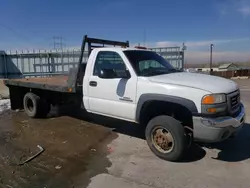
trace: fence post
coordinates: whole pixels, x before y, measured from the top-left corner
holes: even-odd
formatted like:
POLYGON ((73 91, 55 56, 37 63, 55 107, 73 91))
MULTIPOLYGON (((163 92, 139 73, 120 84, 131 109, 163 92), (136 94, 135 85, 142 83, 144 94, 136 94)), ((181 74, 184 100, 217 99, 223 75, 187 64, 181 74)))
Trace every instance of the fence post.
POLYGON ((63 49, 61 49, 61 60, 62 70, 63 75, 64 73, 64 60, 63 49))
POLYGON ((4 51, 3 55, 4 67, 4 78, 8 78, 8 72, 7 65, 6 54, 4 51))

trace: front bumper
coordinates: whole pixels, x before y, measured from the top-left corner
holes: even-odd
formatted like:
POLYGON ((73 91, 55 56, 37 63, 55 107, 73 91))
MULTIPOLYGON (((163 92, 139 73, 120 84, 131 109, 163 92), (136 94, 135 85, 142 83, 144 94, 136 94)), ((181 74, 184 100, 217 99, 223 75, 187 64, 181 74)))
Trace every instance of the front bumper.
POLYGON ((228 138, 233 135, 236 135, 241 129, 244 124, 245 120, 245 110, 243 104, 241 104, 241 108, 240 113, 236 116, 238 117, 230 117, 226 116, 226 117, 211 118, 197 117, 193 117, 194 133, 194 140, 208 143, 219 142, 224 140, 228 138))

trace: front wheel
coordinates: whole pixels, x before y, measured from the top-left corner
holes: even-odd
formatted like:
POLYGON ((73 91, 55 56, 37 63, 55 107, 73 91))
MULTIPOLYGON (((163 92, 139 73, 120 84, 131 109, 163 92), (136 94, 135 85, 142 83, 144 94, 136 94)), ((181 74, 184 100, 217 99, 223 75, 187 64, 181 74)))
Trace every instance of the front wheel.
POLYGON ((159 157, 165 160, 172 161, 177 161, 181 159, 186 148, 188 143, 186 142, 186 138, 184 128, 177 120, 169 116, 163 115, 155 117, 151 119, 147 125, 145 133, 147 143, 154 154, 159 157))

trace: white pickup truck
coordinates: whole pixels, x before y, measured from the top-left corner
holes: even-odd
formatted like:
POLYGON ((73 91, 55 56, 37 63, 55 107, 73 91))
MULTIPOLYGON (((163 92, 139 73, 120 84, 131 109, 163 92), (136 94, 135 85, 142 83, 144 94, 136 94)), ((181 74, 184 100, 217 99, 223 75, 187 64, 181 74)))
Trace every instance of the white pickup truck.
POLYGON ((73 103, 80 104, 87 112, 115 118, 143 125, 145 126, 145 135, 147 143, 154 154, 161 158, 171 161, 176 161, 180 160, 192 140, 198 140, 204 142, 219 142, 237 134, 243 126, 245 115, 244 107, 240 100, 240 91, 236 83, 228 79, 219 77, 201 74, 183 72, 175 69, 162 57, 156 53, 146 49, 130 48, 128 42, 121 42, 90 38, 85 36, 82 47, 82 51, 78 68, 70 70, 68 77, 60 76, 44 78, 16 79, 5 80, 5 84, 9 87, 10 92, 11 108, 16 109, 23 108, 29 117, 45 117, 49 113, 51 105, 57 105, 63 103, 73 103), (86 44, 88 44, 89 57, 87 64, 81 62, 86 44), (92 43, 116 45, 122 47, 102 47, 92 49, 92 43))

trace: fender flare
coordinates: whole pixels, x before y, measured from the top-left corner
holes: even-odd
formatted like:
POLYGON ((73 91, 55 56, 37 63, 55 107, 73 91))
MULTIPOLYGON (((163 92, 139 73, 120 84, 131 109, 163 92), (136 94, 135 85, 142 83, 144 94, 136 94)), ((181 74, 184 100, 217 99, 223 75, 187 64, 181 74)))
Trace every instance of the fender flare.
POLYGON ((175 96, 168 95, 156 94, 142 94, 139 99, 137 104, 136 115, 136 121, 139 122, 140 118, 141 111, 144 104, 149 101, 161 101, 175 103, 185 107, 193 114, 199 113, 198 112, 197 108, 195 104, 192 100, 191 100, 175 96))

